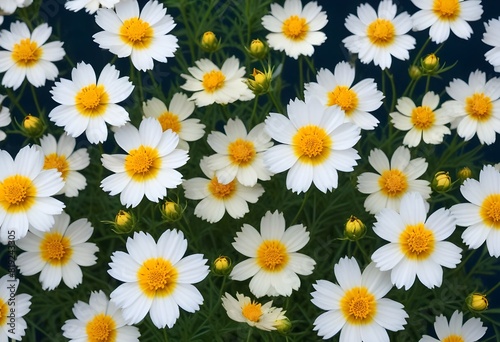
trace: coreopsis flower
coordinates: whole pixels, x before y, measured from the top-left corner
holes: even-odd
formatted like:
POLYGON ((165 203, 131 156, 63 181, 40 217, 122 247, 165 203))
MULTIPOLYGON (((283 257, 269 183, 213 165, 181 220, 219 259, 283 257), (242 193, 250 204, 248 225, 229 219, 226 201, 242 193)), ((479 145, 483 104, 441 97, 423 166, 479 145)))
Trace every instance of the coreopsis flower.
POLYGON ((143 71, 154 69, 154 60, 164 63, 168 62, 166 57, 174 57, 174 52, 178 49, 177 39, 174 35, 168 34, 176 25, 171 16, 166 14, 167 10, 162 4, 155 0, 148 1, 140 11, 138 0, 122 0, 115 5, 115 11, 104 8, 97 10, 96 23, 104 30, 93 35, 94 40, 102 49, 106 49, 120 58, 130 56, 132 63, 136 69, 143 71))
POLYGON ((405 11, 396 16, 397 10, 397 6, 390 0, 384 0, 379 3, 377 12, 368 3, 357 6, 357 17, 351 13, 346 19, 345 26, 353 35, 346 37, 342 41, 350 52, 357 54, 361 62, 367 64, 373 61, 374 65, 378 65, 381 69, 390 68, 392 61, 392 56, 403 61, 409 59, 409 51, 415 47, 416 39, 407 34, 412 28, 411 16, 405 11))
MULTIPOLYGON (((0 127, 4 127, 9 125, 11 122, 11 118, 9 109, 5 106, 1 106, 1 104, 6 97, 5 95, 0 95, 0 127)), ((4 140, 6 137, 6 133, 0 130, 0 141, 4 140)))
POLYGON ((210 169, 215 171, 215 175, 220 183, 227 184, 231 182, 236 178, 238 182, 245 186, 251 187, 255 185, 258 180, 269 180, 272 173, 265 167, 263 159, 263 153, 270 148, 273 144, 269 135, 265 132, 263 123, 257 125, 247 133, 244 123, 238 118, 234 119, 229 119, 227 123, 224 127, 225 134, 215 131, 211 132, 207 137, 207 141, 210 146, 216 153, 207 158, 207 164, 210 169))
POLYGON ((155 97, 143 103, 142 107, 145 117, 154 117, 160 122, 163 131, 170 129, 179 136, 179 148, 189 150, 189 146, 187 142, 195 141, 203 137, 205 125, 201 123, 199 119, 192 118, 188 119, 195 109, 195 104, 191 101, 189 101, 187 95, 180 93, 175 93, 172 98, 168 108, 162 101, 155 97))
POLYGON ((265 129, 272 138, 281 144, 275 145, 264 153, 264 162, 268 169, 275 174, 288 170, 286 181, 286 187, 296 193, 305 192, 310 188, 312 182, 321 191, 325 193, 338 185, 338 171, 351 172, 359 156, 353 147, 360 138, 360 128, 350 123, 344 123, 344 116, 339 106, 324 107, 319 100, 314 98, 306 102, 298 100, 291 100, 287 107, 288 118, 281 114, 271 112, 265 121, 265 129))
POLYGON ((226 311, 228 316, 233 320, 237 322, 246 323, 250 326, 266 331, 276 330, 277 323, 286 318, 285 313, 287 312, 282 309, 283 308, 273 307, 271 300, 263 305, 261 303, 251 300, 251 298, 237 292, 235 298, 226 292, 224 296, 222 296, 222 304, 226 311))
POLYGON ((486 44, 493 47, 493 48, 486 52, 485 55, 486 61, 493 65, 496 72, 500 72, 500 36, 497 34, 500 30, 500 18, 496 19, 492 19, 485 23, 485 31, 483 35, 482 41, 486 44))
POLYGON ((327 69, 321 68, 316 76, 317 82, 306 83, 304 93, 306 103, 312 98, 316 98, 325 106, 339 106, 345 114, 345 121, 353 123, 362 129, 371 130, 375 128, 380 121, 368 112, 377 110, 382 104, 383 93, 377 90, 377 85, 372 78, 365 79, 353 85, 355 74, 355 70, 348 62, 340 62, 335 66, 334 73, 327 69))
POLYGON ((436 318, 434 326, 438 340, 425 334, 418 342, 450 342, 454 341, 461 342, 474 342, 478 341, 483 337, 487 330, 479 318, 471 318, 464 323, 463 322, 463 313, 455 310, 452 315, 449 322, 442 314, 436 318))
POLYGON ((26 322, 23 316, 27 314, 30 310, 31 300, 32 296, 25 294, 15 294, 19 286, 19 279, 14 278, 7 274, 0 278, 0 341, 7 341, 10 339, 19 341, 23 340, 27 326, 26 322))
POLYGON ((79 191, 84 189, 87 183, 85 177, 78 171, 87 167, 90 163, 90 158, 86 148, 82 148, 74 151, 76 140, 65 133, 60 136, 58 142, 52 134, 46 135, 40 139, 40 145, 45 156, 44 169, 55 169, 60 172, 65 183, 63 188, 57 194, 64 194, 68 197, 74 197, 78 196, 79 191))
POLYGON ((5 14, 10 14, 14 13, 17 8, 21 8, 26 7, 32 4, 33 0, 0 0, 0 12, 2 12, 5 14))
POLYGON ((311 257, 297 252, 309 242, 309 233, 302 224, 292 226, 285 230, 285 220, 283 214, 276 211, 272 213, 268 210, 261 220, 259 233, 252 225, 244 224, 241 231, 237 233, 235 240, 232 244, 235 250, 250 258, 234 266, 230 276, 234 280, 242 281, 252 277, 249 286, 251 292, 258 298, 265 295, 272 296, 290 296, 293 290, 297 290, 300 286, 300 280, 297 274, 304 275, 311 274, 316 263, 311 257))
POLYGON ((127 207, 136 207, 144 197, 153 202, 157 202, 167 195, 167 188, 172 189, 177 187, 182 181, 182 174, 175 169, 185 165, 189 157, 185 150, 177 149, 179 136, 170 130, 163 132, 160 123, 155 118, 144 118, 138 129, 131 124, 127 124, 117 130, 115 134, 116 143, 128 154, 103 154, 101 160, 104 167, 115 173, 102 180, 101 185, 102 189, 113 196, 119 194, 121 203, 127 207))
POLYGON ((271 32, 266 37, 269 46, 275 50, 284 51, 287 56, 298 59, 299 55, 312 56, 314 52, 314 46, 318 46, 324 43, 327 37, 324 33, 320 31, 328 22, 326 12, 321 11, 322 7, 318 5, 316 1, 310 1, 303 7, 300 0, 286 0, 283 7, 276 3, 271 3, 271 14, 262 17, 262 26, 271 32))
POLYGON ((111 9, 121 0, 68 0, 63 6, 68 10, 76 12, 84 8, 86 12, 90 14, 94 14, 100 7, 111 9))
POLYGON ((94 254, 99 250, 95 244, 87 241, 91 236, 93 232, 93 228, 87 219, 80 219, 75 221, 70 224, 70 216, 64 212, 54 217, 54 223, 50 230, 43 232, 35 230, 30 231, 25 237, 16 243, 18 247, 26 252, 20 254, 16 260, 16 264, 20 270, 21 274, 28 276, 33 275, 40 272, 39 280, 44 290, 53 290, 60 284, 61 280, 70 288, 75 288, 82 282, 83 276, 80 266, 93 266, 96 262, 97 258, 94 254))
POLYGON ((137 327, 126 325, 122 312, 114 303, 110 301, 104 292, 100 290, 97 292, 91 292, 88 305, 86 302, 79 301, 73 305, 72 311, 76 319, 67 319, 62 327, 63 336, 70 340, 70 342, 85 341, 109 341, 138 342, 140 335, 139 329, 137 327))
POLYGON ((31 33, 27 25, 22 22, 17 21, 10 24, 10 31, 4 30, 0 31, 0 46, 7 51, 0 51, 0 73, 5 72, 2 81, 2 85, 15 90, 20 87, 25 78, 35 87, 40 87, 45 85, 46 80, 54 80, 58 75, 58 70, 53 62, 61 60, 66 53, 62 47, 63 43, 59 41, 55 41, 46 43, 52 32, 52 28, 45 23, 38 26, 31 33))
POLYGON ((111 301, 121 308, 126 324, 134 324, 140 322, 148 312, 153 323, 157 328, 162 329, 166 326, 172 328, 179 316, 179 307, 188 312, 196 312, 203 302, 203 297, 193 284, 201 281, 210 273, 202 254, 193 254, 183 258, 187 248, 187 241, 180 230, 164 230, 157 243, 150 234, 142 232, 135 232, 133 238, 128 238, 126 244, 127 253, 119 251, 112 253, 109 272, 112 277, 124 283, 114 290, 110 295, 111 301))
POLYGON ((243 217, 249 210, 248 203, 256 203, 258 199, 264 192, 263 187, 258 183, 251 187, 242 185, 236 178, 227 184, 222 184, 215 175, 215 171, 211 170, 207 164, 207 156, 200 161, 200 167, 206 178, 197 177, 186 180, 182 183, 185 193, 186 199, 201 200, 195 208, 194 214, 204 220, 213 223, 220 221, 226 212, 233 218, 238 219, 243 217))
POLYGON ((187 68, 191 75, 183 74, 180 76, 187 80, 185 84, 181 85, 181 89, 194 92, 189 99, 194 101, 198 107, 206 106, 214 103, 223 104, 231 103, 238 100, 242 101, 246 101, 254 98, 254 94, 248 87, 243 76, 246 74, 245 67, 240 67, 239 60, 233 56, 225 60, 221 69, 208 59, 201 59, 195 62, 196 66, 187 68))
POLYGON ((28 228, 33 231, 48 231, 54 223, 54 215, 60 214, 66 205, 52 197, 64 186, 64 182, 59 172, 53 169, 43 171, 44 159, 43 153, 36 146, 27 146, 18 151, 14 160, 7 151, 0 150, 0 242, 6 244, 8 240, 8 231, 14 231, 14 240, 18 240, 26 236, 28 228))
POLYGON ((483 12, 481 4, 481 0, 411 0, 414 5, 420 9, 420 10, 413 14, 411 20, 413 23, 413 29, 417 31, 425 30, 430 26, 429 35, 431 40, 438 44, 447 40, 451 31, 460 38, 468 40, 473 32, 467 21, 475 21, 480 19, 483 12))
POLYGON ((452 126, 456 127, 458 135, 468 141, 476 134, 481 144, 485 144, 490 145, 496 141, 496 133, 500 133, 500 78, 494 77, 487 81, 485 73, 477 70, 469 75, 468 83, 458 79, 454 79, 445 90, 452 99, 442 104, 442 108, 453 119, 452 126))
POLYGON ((123 126, 129 119, 128 111, 116 104, 126 99, 132 92, 134 87, 127 77, 119 77, 119 71, 113 66, 108 64, 104 67, 96 82, 96 75, 91 65, 81 62, 71 72, 72 80, 62 79, 54 85, 51 91, 53 100, 61 104, 50 111, 49 118, 58 126, 63 127, 67 134, 75 138, 85 132, 88 141, 93 144, 104 142, 108 137, 107 123, 113 126, 123 126))
POLYGON ((463 203, 457 204, 451 207, 451 211, 456 220, 457 225, 468 228, 462 233, 462 238, 465 244, 472 249, 477 249, 486 241, 487 248, 491 256, 500 257, 500 172, 491 165, 486 165, 480 172, 478 181, 472 178, 466 179, 460 188, 462 195, 470 203, 463 203))
POLYGON ((395 331, 402 330, 408 316, 400 303, 384 297, 392 287, 389 274, 379 270, 371 262, 362 273, 355 258, 343 257, 333 268, 338 285, 326 280, 318 280, 313 286, 316 291, 312 292, 312 303, 326 312, 322 313, 314 322, 314 330, 324 339, 328 339, 340 332, 340 341, 358 342, 389 341, 389 337, 386 330, 395 331))
POLYGON ((377 173, 369 172, 365 172, 359 175, 357 188, 362 193, 369 194, 364 203, 365 209, 372 214, 375 214, 384 208, 390 208, 397 211, 399 208, 401 199, 407 192, 419 192, 425 200, 430 197, 431 189, 429 181, 417 179, 426 172, 428 164, 424 158, 416 158, 411 160, 410 152, 408 148, 400 145, 393 154, 390 161, 381 149, 373 149, 368 158, 370 165, 374 168, 377 173))
POLYGON ((403 144, 410 147, 415 147, 419 145, 422 139, 427 144, 438 144, 442 143, 444 136, 451 134, 450 129, 446 126, 450 121, 449 117, 443 109, 436 109, 439 105, 439 96, 430 90, 424 95, 421 106, 416 106, 412 99, 405 97, 399 98, 396 106, 397 112, 390 113, 394 127, 403 131, 408 131, 404 137, 403 144))

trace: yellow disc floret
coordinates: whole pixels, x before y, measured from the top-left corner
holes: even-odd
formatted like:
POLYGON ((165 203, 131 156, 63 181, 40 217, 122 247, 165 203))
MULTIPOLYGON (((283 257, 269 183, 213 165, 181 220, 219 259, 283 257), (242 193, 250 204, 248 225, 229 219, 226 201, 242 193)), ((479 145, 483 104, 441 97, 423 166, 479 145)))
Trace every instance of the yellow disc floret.
POLYGON ((367 324, 371 322, 376 313, 376 308, 377 308, 375 296, 369 292, 366 287, 361 286, 359 287, 354 287, 344 293, 344 296, 341 298, 340 303, 341 310, 348 323, 356 325, 363 324, 367 324))
POLYGON ((391 21, 386 19, 378 18, 369 25, 367 29, 367 35, 369 39, 372 44, 377 46, 384 47, 393 43, 395 38, 396 33, 394 25, 391 21))
POLYGON ((119 33, 121 40, 135 49, 145 49, 149 47, 152 41, 154 35, 154 31, 150 24, 136 17, 125 20, 120 28, 119 33))
POLYGON ((309 27, 307 23, 305 18, 303 18, 293 15, 287 19, 283 22, 282 29, 283 34, 288 38, 294 41, 300 41, 304 40, 309 30, 309 27))
POLYGON ((0 185, 0 204, 4 209, 6 211, 10 213, 24 212, 28 211, 35 202, 35 197, 37 193, 35 185, 32 182, 30 178, 20 175, 6 177, 0 185))
POLYGON ((178 276, 178 271, 174 265, 168 260, 158 257, 160 258, 150 258, 143 262, 137 274, 139 286, 144 294, 149 297, 161 296, 163 297, 172 294, 176 287, 178 276))
POLYGON ((432 253, 434 249, 435 245, 435 239, 433 231, 425 227, 426 226, 422 223, 414 225, 407 225, 404 231, 400 234, 399 238, 399 242, 403 253, 405 254, 407 258, 419 260, 424 260, 428 258, 432 253))
POLYGON ((287 251, 286 247, 283 243, 278 240, 265 240, 259 247, 257 251, 257 262, 260 267, 265 270, 269 272, 277 272, 282 270, 288 263, 289 259, 289 255, 287 251))

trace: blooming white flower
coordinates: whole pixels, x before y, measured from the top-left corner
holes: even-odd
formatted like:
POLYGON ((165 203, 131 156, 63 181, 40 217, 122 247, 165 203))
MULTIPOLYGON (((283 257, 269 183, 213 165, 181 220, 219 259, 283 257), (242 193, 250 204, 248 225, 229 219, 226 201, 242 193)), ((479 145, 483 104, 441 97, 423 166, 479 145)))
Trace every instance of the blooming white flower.
POLYGON ((15 89, 19 88, 25 78, 35 87, 40 87, 45 85, 46 80, 54 80, 58 75, 58 70, 53 62, 61 60, 66 53, 62 47, 63 43, 59 41, 55 41, 46 43, 52 32, 52 28, 45 23, 38 26, 30 33, 28 26, 22 22, 17 21, 10 24, 10 31, 4 30, 0 31, 0 47, 8 51, 0 51, 0 73, 5 72, 2 81, 3 86, 15 89))
POLYGON ((163 131, 170 129, 179 136, 179 148, 189 150, 189 146, 187 142, 195 141, 203 137, 205 125, 201 123, 199 119, 187 119, 193 112, 195 108, 195 104, 191 101, 189 101, 187 95, 180 93, 173 94, 173 96, 168 108, 162 101, 155 97, 143 103, 142 107, 145 117, 154 117, 160 122, 163 131))
POLYGON ((33 0, 0 0, 0 12, 2 12, 9 15, 15 12, 16 9, 26 7, 32 4, 33 0))
POLYGON ((105 8, 112 9, 121 0, 69 0, 63 5, 67 9, 76 12, 84 8, 86 12, 90 14, 94 14, 99 8, 101 6, 105 8))
POLYGON ((271 300, 263 305, 262 304, 251 300, 251 298, 237 292, 235 298, 226 292, 224 296, 222 296, 222 304, 231 319, 237 322, 246 323, 251 326, 266 331, 276 330, 276 323, 285 318, 285 311, 280 308, 274 307, 273 308, 271 300))
POLYGON ((26 252, 20 254, 16 260, 16 264, 20 270, 21 274, 28 276, 40 272, 39 280, 44 290, 53 290, 59 285, 62 279, 69 288, 74 288, 81 284, 83 276, 80 266, 91 266, 95 264, 97 258, 94 254, 99 250, 95 244, 87 241, 93 233, 93 229, 90 223, 87 219, 79 219, 70 224, 70 216, 63 212, 59 215, 55 216, 54 224, 50 230, 43 232, 32 230, 22 239, 17 242, 17 246, 26 252))
POLYGON ((166 14, 167 10, 162 4, 155 0, 148 1, 140 11, 138 0, 122 0, 115 5, 115 11, 104 8, 98 10, 95 18, 97 24, 104 30, 93 35, 94 41, 103 49, 107 49, 120 58, 130 56, 132 63, 136 69, 143 71, 154 69, 154 60, 164 63, 168 62, 166 57, 174 57, 174 52, 178 49, 177 39, 174 35, 168 34, 176 25, 171 16, 166 14))
POLYGON ((346 37, 342 41, 347 49, 352 53, 356 53, 362 63, 368 64, 372 61, 382 69, 390 68, 392 61, 391 55, 400 60, 405 60, 409 59, 409 51, 415 47, 416 39, 407 34, 412 28, 411 16, 405 11, 396 16, 397 10, 397 6, 390 0, 384 0, 379 3, 377 12, 368 3, 357 6, 357 17, 351 13, 346 19, 345 26, 353 35, 346 37))
POLYGON ((313 286, 315 290, 312 294, 312 303, 321 309, 327 311, 319 316, 314 322, 314 329, 325 340, 335 335, 341 330, 340 341, 345 342, 374 342, 390 341, 386 330, 395 331, 402 330, 408 316, 400 303, 384 297, 392 287, 388 273, 379 271, 373 263, 369 264, 362 273, 356 259, 344 257, 334 266, 334 272, 338 285, 326 280, 319 280, 313 286))
POLYGON ((324 106, 339 106, 345 114, 345 121, 354 123, 362 129, 371 130, 375 128, 380 121, 368 112, 377 110, 382 104, 383 93, 377 90, 377 85, 372 78, 365 79, 353 85, 355 74, 354 68, 348 62, 340 62, 335 67, 334 73, 327 69, 320 69, 316 77, 318 81, 306 84, 304 93, 306 102, 309 102, 311 98, 317 98, 324 106))
POLYGON ((94 144, 106 141, 108 134, 106 123, 115 126, 122 126, 129 120, 129 116, 124 108, 116 104, 126 99, 135 88, 126 76, 119 78, 119 71, 113 66, 108 64, 104 67, 96 82, 96 75, 92 66, 83 62, 78 64, 71 72, 72 80, 62 79, 54 85, 51 91, 53 100, 61 104, 52 110, 49 114, 49 118, 58 126, 62 127, 71 136, 76 138, 85 132, 89 142, 94 144))
POLYGON ((114 290, 110 296, 112 302, 122 309, 123 316, 128 324, 138 323, 149 313, 153 323, 157 328, 162 329, 166 326, 170 328, 174 325, 179 315, 179 307, 189 312, 195 312, 203 302, 203 297, 193 284, 201 281, 208 275, 209 269, 202 254, 194 254, 183 258, 187 248, 187 241, 181 231, 169 230, 164 231, 156 243, 150 234, 142 232, 135 232, 133 238, 128 238, 126 243, 127 253, 119 251, 113 253, 108 273, 114 278, 125 283, 114 290))
POLYGON ((398 100, 396 108, 399 111, 390 113, 394 126, 398 129, 404 131, 408 131, 402 143, 410 147, 417 147, 420 143, 421 139, 428 144, 439 144, 443 141, 444 135, 452 134, 450 130, 446 125, 450 122, 449 115, 442 109, 436 109, 439 104, 439 96, 430 90, 423 97, 421 106, 416 106, 414 102, 408 97, 403 97, 398 100))
POLYGON ((479 20, 483 12, 481 4, 481 0, 411 0, 415 6, 421 9, 412 15, 413 29, 417 31, 425 30, 430 26, 429 35, 431 40, 438 44, 447 40, 451 31, 460 38, 468 40, 473 32, 472 27, 466 22, 479 20))
POLYGON ((139 328, 126 325, 122 312, 114 303, 110 301, 103 291, 98 292, 91 292, 88 304, 81 301, 76 302, 71 310, 77 319, 72 319, 66 320, 65 324, 62 326, 63 336, 67 338, 72 342, 83 341, 103 341, 138 342, 140 335, 139 328))
POLYGON ((496 19, 492 19, 485 23, 485 31, 483 35, 482 41, 486 44, 493 47, 493 48, 486 52, 485 55, 486 60, 492 65, 493 65, 496 72, 500 72, 500 36, 497 34, 500 30, 500 18, 496 19))
POLYGON ((366 172, 359 175, 357 188, 362 193, 369 194, 364 203, 365 209, 372 214, 377 214, 382 208, 390 208, 394 210, 399 210, 400 202, 403 195, 409 192, 419 192, 424 199, 428 199, 431 192, 430 181, 416 179, 424 174, 427 169, 428 164, 424 158, 416 158, 411 160, 410 152, 408 148, 401 146, 394 152, 390 162, 386 155, 379 149, 374 149, 371 151, 368 159, 370 164, 378 173, 366 172))
POLYGON ((27 314, 30 310, 31 300, 32 296, 25 294, 19 294, 15 295, 19 286, 19 279, 14 278, 7 274, 0 278, 0 341, 8 341, 9 339, 22 341, 27 325, 23 316, 27 314))
POLYGON ((453 126, 456 126, 458 135, 468 141, 476 134, 482 144, 493 144, 496 140, 496 133, 500 133, 500 78, 495 77, 486 82, 486 73, 477 70, 469 75, 468 83, 458 79, 454 79, 445 90, 452 99, 442 104, 442 108, 454 119, 453 126))
POLYGON ((266 37, 268 43, 271 48, 281 51, 285 51, 286 55, 298 60, 299 55, 312 56, 314 52, 314 47, 323 44, 327 37, 324 33, 320 31, 328 22, 326 12, 321 11, 322 7, 317 5, 316 1, 309 2, 303 7, 300 0, 286 0, 283 7, 276 3, 271 3, 271 14, 262 17, 262 26, 271 32, 266 37))
POLYGON ((482 338, 487 331, 487 327, 484 326, 479 318, 471 318, 464 323, 463 322, 463 313, 456 310, 452 315, 448 324, 446 317, 442 314, 436 318, 434 326, 438 339, 433 338, 425 334, 418 342, 446 342, 450 341, 465 342, 475 342, 482 338))
POLYGON ((287 107, 288 118, 281 114, 272 113, 265 119, 266 130, 273 139, 281 143, 273 146, 264 153, 264 163, 272 173, 278 173, 289 170, 286 180, 287 188, 298 193, 307 191, 313 182, 320 191, 325 193, 338 185, 338 171, 351 172, 359 156, 353 147, 360 138, 360 128, 350 123, 344 123, 344 116, 339 106, 324 107, 317 99, 313 98, 309 101, 291 100, 287 107))
POLYGON ((195 62, 196 66, 187 68, 191 75, 180 74, 187 82, 181 86, 181 88, 195 93, 189 99, 194 101, 198 107, 206 106, 214 103, 223 104, 231 103, 238 100, 242 101, 246 101, 254 98, 254 94, 248 87, 243 77, 245 74, 245 68, 239 66, 239 60, 233 56, 225 60, 220 69, 211 61, 207 59, 201 59, 195 62))
POLYGON ((261 220, 260 233, 250 225, 244 224, 241 231, 237 233, 235 240, 232 244, 236 250, 249 258, 235 266, 229 276, 234 280, 242 281, 252 277, 249 287, 251 292, 258 298, 265 295, 272 296, 290 296, 293 290, 297 290, 300 286, 300 280, 297 274, 304 275, 311 274, 316 263, 311 257, 297 252, 309 242, 309 233, 304 226, 300 224, 292 226, 285 230, 285 220, 283 214, 276 211, 272 213, 268 210, 261 220))
POLYGON ((227 211, 232 218, 238 219, 243 217, 249 210, 247 202, 252 203, 256 203, 258 199, 264 192, 263 187, 258 183, 251 187, 244 186, 236 179, 226 184, 222 184, 215 175, 215 172, 208 167, 207 162, 207 156, 200 161, 200 168, 207 178, 196 177, 191 179, 185 180, 182 184, 185 191, 185 198, 196 200, 201 200, 195 208, 194 214, 199 217, 211 223, 219 222, 227 211))
MULTIPOLYGON (((1 104, 6 97, 5 95, 0 95, 0 127, 4 127, 9 125, 11 122, 11 118, 9 109, 5 106, 1 106, 1 104)), ((6 137, 6 133, 0 130, 0 141, 4 140, 6 137)))

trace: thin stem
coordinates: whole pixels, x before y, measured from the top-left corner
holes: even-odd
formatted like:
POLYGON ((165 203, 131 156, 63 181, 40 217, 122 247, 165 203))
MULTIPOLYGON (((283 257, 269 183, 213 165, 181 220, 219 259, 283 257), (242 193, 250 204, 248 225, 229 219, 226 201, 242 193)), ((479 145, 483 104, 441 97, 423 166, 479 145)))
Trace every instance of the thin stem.
POLYGON ((290 224, 290 226, 294 224, 297 220, 302 211, 309 196, 310 192, 311 191, 307 191, 304 196, 304 198, 298 211, 297 212, 297 213, 293 219, 290 224))
POLYGON ((251 337, 253 330, 250 326, 249 329, 247 336, 246 341, 249 342, 251 341, 251 337))

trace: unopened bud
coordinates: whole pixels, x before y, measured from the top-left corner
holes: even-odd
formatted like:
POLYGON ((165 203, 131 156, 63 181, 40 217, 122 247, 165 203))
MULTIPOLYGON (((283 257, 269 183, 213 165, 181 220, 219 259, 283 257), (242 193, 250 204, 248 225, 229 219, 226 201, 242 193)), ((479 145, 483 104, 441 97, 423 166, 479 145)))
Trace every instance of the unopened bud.
POLYGON ((166 201, 163 206, 162 209, 162 215, 164 219, 168 222, 175 222, 181 219, 183 215, 184 209, 179 203, 171 201, 166 201))
POLYGON ((366 231, 366 227, 364 223, 359 219, 355 216, 351 215, 345 225, 344 236, 350 240, 355 241, 361 238, 365 235, 366 231))
POLYGON ((289 318, 286 317, 282 319, 275 322, 274 326, 278 332, 284 335, 285 335, 291 330, 292 326, 292 324, 289 318))
POLYGON ((229 258, 225 256, 220 256, 213 261, 213 265, 212 269, 215 274, 220 275, 226 275, 230 272, 231 268, 231 263, 232 265, 230 258, 229 258))
POLYGON ((251 56, 255 58, 260 60, 265 58, 268 52, 268 47, 263 42, 258 39, 256 39, 251 42, 249 50, 248 50, 251 56))
POLYGON ((466 303, 470 311, 483 311, 487 309, 488 307, 488 301, 485 295, 480 293, 473 293, 466 297, 466 303))
POLYGON ((470 168, 466 166, 459 170, 457 174, 458 177, 462 182, 466 180, 467 179, 472 177, 472 172, 470 168))
POLYGON ((412 65, 409 69, 408 72, 411 79, 416 80, 417 80, 422 77, 422 73, 421 69, 417 66, 416 65, 412 65))
POLYGON ((38 138, 42 136, 46 128, 44 123, 40 118, 33 116, 29 113, 23 120, 22 126, 23 130, 28 137, 34 138, 38 138))
POLYGON ((439 59, 435 54, 431 53, 421 60, 421 65, 423 70, 428 73, 431 73, 439 68, 439 59))
POLYGON ((205 51, 209 52, 213 52, 217 50, 219 48, 220 42, 212 31, 206 31, 203 35, 201 39, 201 46, 205 51))
POLYGON ((130 232, 135 228, 136 222, 135 216, 131 213, 127 211, 123 210, 121 210, 116 214, 114 222, 114 227, 113 231, 118 234, 125 234, 130 232))
POLYGON ((452 182, 451 178, 448 172, 444 171, 440 171, 435 174, 431 184, 433 189, 438 192, 445 192, 451 189, 452 182))
POLYGON ((272 77, 272 72, 269 68, 265 73, 259 70, 254 68, 252 75, 254 79, 252 80, 251 78, 247 79, 247 84, 250 90, 256 95, 260 95, 264 94, 268 92, 270 88, 272 77))

